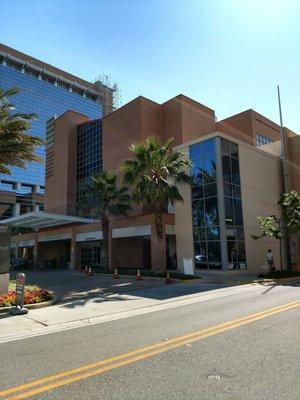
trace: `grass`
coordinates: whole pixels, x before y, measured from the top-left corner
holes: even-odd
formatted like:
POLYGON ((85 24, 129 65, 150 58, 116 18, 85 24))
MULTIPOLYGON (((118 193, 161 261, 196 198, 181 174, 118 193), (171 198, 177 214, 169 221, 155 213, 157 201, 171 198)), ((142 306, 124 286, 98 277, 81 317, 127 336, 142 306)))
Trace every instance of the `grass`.
MULTIPOLYGON (((170 273, 170 277, 174 279, 184 279, 188 280, 193 279, 198 279, 201 277, 197 277, 192 275, 186 275, 181 273, 177 271, 167 271, 170 273)), ((142 276, 149 277, 155 277, 164 278, 166 277, 166 273, 156 273, 150 270, 145 270, 141 269, 140 272, 142 276)), ((118 270, 118 274, 121 275, 129 275, 136 276, 137 272, 137 269, 131 268, 121 268, 119 269, 118 270)), ((95 268, 92 272, 103 274, 113 274, 115 270, 109 270, 109 271, 102 268, 95 268)))

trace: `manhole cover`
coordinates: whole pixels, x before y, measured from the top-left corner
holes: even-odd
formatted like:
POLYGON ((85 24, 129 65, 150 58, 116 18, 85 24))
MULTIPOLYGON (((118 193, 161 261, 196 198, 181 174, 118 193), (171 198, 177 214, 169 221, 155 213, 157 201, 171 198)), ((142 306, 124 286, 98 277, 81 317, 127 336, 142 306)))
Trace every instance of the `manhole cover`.
POLYGON ((208 379, 220 380, 220 376, 218 375, 212 374, 210 374, 206 376, 208 379))

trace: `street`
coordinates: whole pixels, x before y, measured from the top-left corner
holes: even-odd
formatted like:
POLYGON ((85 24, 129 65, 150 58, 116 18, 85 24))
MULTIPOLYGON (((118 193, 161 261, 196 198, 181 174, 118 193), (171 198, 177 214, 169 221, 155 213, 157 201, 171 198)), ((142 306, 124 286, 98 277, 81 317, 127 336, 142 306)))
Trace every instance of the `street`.
POLYGON ((299 317, 300 283, 291 283, 286 285, 260 286, 255 290, 218 297, 217 292, 215 297, 208 300, 166 309, 97 324, 0 344, 1 366, 1 399, 175 399, 231 399, 267 399, 289 400, 299 398, 300 390, 299 364, 300 360, 299 317))

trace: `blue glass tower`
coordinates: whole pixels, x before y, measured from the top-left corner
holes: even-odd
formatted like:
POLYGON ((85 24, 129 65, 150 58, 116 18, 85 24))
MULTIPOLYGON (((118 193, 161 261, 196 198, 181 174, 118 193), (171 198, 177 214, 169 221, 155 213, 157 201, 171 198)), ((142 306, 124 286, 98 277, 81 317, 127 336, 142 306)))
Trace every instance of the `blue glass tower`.
MULTIPOLYGON (((16 112, 27 113, 35 113, 38 117, 38 121, 33 121, 30 133, 35 136, 45 139, 46 131, 46 122, 52 117, 56 115, 58 116, 68 110, 72 110, 86 115, 92 119, 99 118, 102 116, 102 105, 98 102, 92 99, 82 95, 81 91, 74 91, 66 85, 61 88, 54 79, 45 79, 45 75, 31 75, 25 68, 15 69, 16 64, 3 61, 0 64, 0 87, 4 89, 16 86, 20 89, 20 93, 13 97, 12 102, 16 107, 16 112)), ((28 164, 27 169, 15 168, 11 168, 12 174, 8 176, 0 173, 0 180, 21 183, 18 188, 19 193, 26 193, 26 185, 35 185, 43 187, 45 180, 45 165, 33 162, 28 164)), ((45 159, 45 152, 43 148, 39 148, 37 153, 45 159)), ((6 183, 2 183, 0 187, 3 190, 10 190, 6 183)))

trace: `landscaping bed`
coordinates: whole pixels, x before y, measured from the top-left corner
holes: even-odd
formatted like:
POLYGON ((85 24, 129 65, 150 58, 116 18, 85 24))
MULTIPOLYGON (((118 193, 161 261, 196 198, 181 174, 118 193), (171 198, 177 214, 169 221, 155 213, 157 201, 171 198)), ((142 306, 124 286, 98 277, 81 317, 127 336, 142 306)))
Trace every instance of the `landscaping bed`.
POLYGON ((274 271, 265 275, 265 278, 270 279, 279 279, 296 277, 300 276, 300 271, 290 270, 278 270, 274 271))
MULTIPOLYGON (((53 299, 53 294, 49 290, 41 288, 35 285, 25 285, 24 301, 24 305, 36 304, 41 303, 47 302, 53 299)), ((16 296, 15 289, 15 281, 10 281, 9 287, 9 291, 5 294, 0 296, 0 309, 4 307, 11 307, 15 305, 16 296)))

